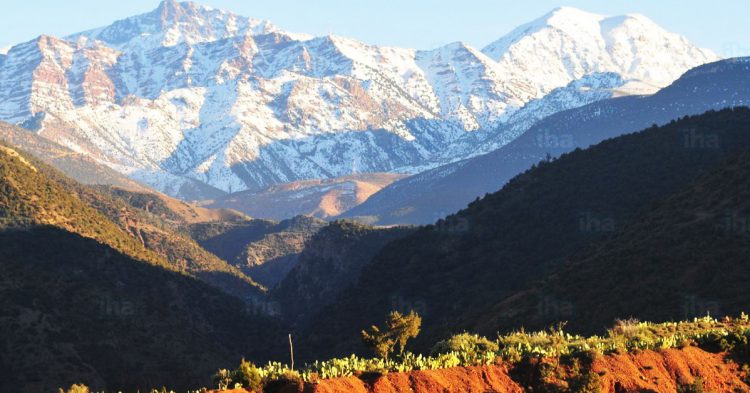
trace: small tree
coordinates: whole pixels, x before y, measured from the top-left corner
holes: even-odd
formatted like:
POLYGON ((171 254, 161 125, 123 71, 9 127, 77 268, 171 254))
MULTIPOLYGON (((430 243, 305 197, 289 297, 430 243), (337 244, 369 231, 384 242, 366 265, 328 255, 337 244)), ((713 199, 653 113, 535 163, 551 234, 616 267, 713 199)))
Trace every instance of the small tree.
POLYGON ((362 338, 364 343, 368 346, 372 348, 376 356, 381 358, 388 359, 389 355, 395 350, 397 344, 399 348, 399 355, 403 355, 406 344, 410 338, 414 338, 419 334, 421 326, 421 317, 412 310, 408 315, 404 315, 397 311, 392 311, 387 318, 383 329, 376 326, 372 326, 369 331, 362 330, 362 338))

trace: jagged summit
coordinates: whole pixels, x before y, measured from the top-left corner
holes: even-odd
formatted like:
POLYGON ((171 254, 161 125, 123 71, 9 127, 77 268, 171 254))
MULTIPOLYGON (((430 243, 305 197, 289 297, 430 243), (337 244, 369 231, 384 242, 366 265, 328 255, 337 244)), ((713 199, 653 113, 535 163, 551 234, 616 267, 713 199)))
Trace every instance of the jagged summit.
POLYGON ((99 40, 111 45, 122 48, 132 45, 146 45, 151 47, 166 46, 172 46, 184 42, 190 44, 214 41, 219 39, 248 34, 254 35, 280 31, 268 21, 244 17, 227 11, 206 6, 198 5, 192 2, 179 2, 172 0, 163 0, 156 9, 150 12, 120 20, 108 26, 87 31, 66 37, 73 40, 83 36, 99 40))

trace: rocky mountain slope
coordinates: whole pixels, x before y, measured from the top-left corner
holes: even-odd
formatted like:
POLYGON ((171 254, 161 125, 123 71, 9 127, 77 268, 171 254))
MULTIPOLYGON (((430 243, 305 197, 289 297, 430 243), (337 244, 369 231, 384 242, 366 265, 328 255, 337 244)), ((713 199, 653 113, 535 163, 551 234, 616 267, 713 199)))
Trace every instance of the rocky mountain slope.
MULTIPOLYGON (((610 138, 639 130, 654 124, 664 124, 679 117, 727 107, 750 105, 750 58, 737 58, 704 65, 691 70, 671 85, 650 96, 635 96, 607 99, 578 108, 560 112, 538 122, 515 140, 501 148, 484 155, 439 167, 396 182, 375 194, 364 203, 345 213, 340 217, 360 217, 368 222, 383 224, 408 223, 432 223, 479 197, 497 190, 514 176, 549 156, 555 157, 578 148, 584 148, 610 138)), ((699 135, 686 132, 686 143, 697 145, 710 143, 699 135)))
MULTIPOLYGON (((145 257, 171 269, 193 275, 231 294, 243 297, 259 297, 263 288, 238 270, 200 247, 185 231, 189 223, 203 220, 244 218, 237 212, 210 210, 190 205, 151 191, 116 174, 99 178, 98 173, 111 174, 111 170, 104 168, 62 147, 12 127, 5 126, 0 129, 3 136, 16 141, 22 141, 44 156, 46 161, 60 167, 76 177, 97 182, 120 182, 139 191, 132 191, 108 186, 90 187, 74 181, 26 153, 18 153, 10 146, 3 147, 32 164, 35 175, 12 180, 13 191, 30 202, 30 207, 45 203, 47 207, 34 210, 45 217, 24 216, 23 220, 34 219, 60 226, 70 230, 60 212, 49 210, 52 206, 64 212, 78 210, 85 214, 100 217, 91 219, 102 227, 78 234, 89 236, 94 233, 97 239, 133 257, 145 257), (41 199, 37 192, 38 187, 55 188, 55 199, 45 194, 41 199)), ((6 209, 14 209, 11 204, 6 209)), ((10 201, 21 198, 12 197, 10 201)))
POLYGON ((275 220, 281 220, 300 215, 306 215, 324 218, 335 217, 362 203, 379 190, 404 176, 396 173, 364 173, 329 179, 304 180, 272 186, 259 191, 245 191, 226 195, 205 205, 212 208, 229 208, 243 212, 251 216, 275 220))
MULTIPOLYGON (((375 46, 336 36, 312 38, 283 31, 269 23, 194 4, 165 0, 153 12, 127 18, 105 27, 60 38, 45 36, 12 47, 0 60, 0 119, 25 127, 163 192, 189 199, 213 199, 227 192, 262 189, 272 185, 306 179, 332 178, 363 172, 409 172, 477 154, 476 144, 487 142, 493 148, 513 138, 502 131, 513 113, 527 103, 590 74, 613 72, 626 82, 620 92, 641 92, 663 87, 691 67, 716 59, 714 54, 698 48, 680 36, 664 31, 643 16, 604 17, 568 8, 560 8, 500 39, 481 51, 460 42, 425 51, 375 46), (479 142, 464 138, 478 130, 479 142), (551 65, 547 73, 530 72, 551 65)), ((568 103, 565 107, 598 99, 602 93, 593 92, 586 98, 568 103)), ((545 115, 558 109, 553 105, 538 109, 545 115)))
POLYGON ((415 229, 405 228, 375 228, 351 222, 335 221, 319 231, 310 239, 296 261, 296 265, 291 269, 271 292, 269 297, 278 302, 282 317, 288 322, 297 326, 304 326, 310 318, 323 308, 334 301, 341 292, 358 279, 362 270, 384 246, 411 233, 415 229))
POLYGON ((77 153, 50 140, 20 127, 11 125, 0 121, 0 140, 9 145, 18 147, 40 159, 64 173, 69 177, 83 184, 115 186, 123 189, 142 192, 150 189, 110 168, 98 162, 85 154, 77 153))
MULTIPOLYGON (((359 340, 357 327, 371 325, 396 306, 405 309, 415 309, 424 315, 424 345, 463 329, 489 335, 494 334, 499 325, 491 322, 501 318, 507 310, 491 308, 559 266, 570 256, 607 237, 648 211, 649 207, 679 191, 704 172, 716 167, 724 160, 750 147, 750 110, 744 108, 704 114, 606 141, 585 150, 577 150, 551 162, 544 162, 513 179, 499 191, 472 203, 465 209, 386 246, 363 270, 358 281, 339 296, 334 305, 321 311, 311 323, 310 338, 315 349, 337 355, 357 347, 359 340), (701 137, 704 143, 697 143, 685 138, 685 133, 701 137)), ((549 308, 563 318, 570 313, 565 299, 551 296, 549 308)), ((648 249, 653 253, 642 255, 659 264, 658 250, 648 249)), ((695 286, 687 286, 681 290, 707 296, 695 286)), ((525 313, 533 313, 541 304, 526 305, 525 313)), ((632 292, 616 301, 635 302, 632 292)), ((515 327, 522 324, 528 327, 531 320, 513 320, 515 327)), ((579 285, 572 274, 569 285, 579 285)), ((543 312, 547 312, 547 305, 541 303, 543 312)))
POLYGON ((305 249, 309 240, 328 224, 324 221, 310 216, 298 216, 291 219, 278 222, 267 220, 256 220, 229 222, 212 222, 193 225, 190 230, 194 238, 207 250, 217 255, 253 279, 269 288, 274 287, 298 262, 299 256, 305 249))

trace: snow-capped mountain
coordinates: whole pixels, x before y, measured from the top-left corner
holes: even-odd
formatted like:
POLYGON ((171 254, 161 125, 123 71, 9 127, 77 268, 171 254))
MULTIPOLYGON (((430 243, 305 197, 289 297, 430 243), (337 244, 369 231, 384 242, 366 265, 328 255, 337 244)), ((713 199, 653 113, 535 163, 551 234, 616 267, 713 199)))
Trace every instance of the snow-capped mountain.
MULTIPOLYGON (((501 189, 509 180, 549 157, 555 158, 579 148, 584 149, 606 140, 647 128, 655 124, 662 125, 682 117, 730 107, 750 106, 750 58, 734 58, 694 67, 667 87, 652 95, 619 97, 601 100, 567 110, 561 110, 538 121, 511 142, 486 154, 440 166, 395 182, 374 194, 363 203, 351 209, 338 218, 360 217, 368 222, 383 225, 431 223, 463 208, 477 198, 501 189)), ((706 142, 710 136, 694 134, 693 130, 685 130, 683 134, 675 134, 675 143, 689 150, 715 147, 706 142)), ((530 107, 546 101, 549 105, 555 96, 564 97, 576 89, 577 81, 565 88, 557 89, 541 100, 529 103, 530 107)), ((594 79, 597 85, 611 87, 620 84, 617 77, 601 74, 594 79)), ((584 86, 595 86, 590 79, 584 86)), ((523 115, 524 108, 513 115, 523 115)), ((605 95, 609 88, 603 88, 605 95)))
POLYGON ((540 18, 522 26, 484 48, 482 52, 498 62, 498 68, 504 72, 539 89, 536 95, 543 95, 560 86, 562 80, 571 81, 594 72, 617 72, 627 79, 636 79, 652 85, 652 93, 672 82, 688 69, 696 66, 695 59, 713 56, 689 42, 685 37, 668 32, 643 15, 637 14, 609 17, 591 13, 568 7, 561 7, 540 18))
POLYGON ((645 95, 651 88, 636 80, 625 80, 618 73, 610 72, 588 74, 562 87, 555 88, 542 98, 531 100, 518 110, 512 113, 506 121, 490 129, 484 129, 470 133, 466 133, 453 143, 450 150, 434 156, 429 163, 415 170, 419 171, 437 166, 438 163, 445 164, 487 153, 500 148, 520 136, 537 122, 551 115, 565 110, 580 107, 598 101, 619 96, 636 95, 645 95))
POLYGON ((374 46, 337 36, 313 37, 286 32, 273 24, 194 4, 164 0, 156 10, 62 39, 46 36, 13 47, 0 58, 0 119, 24 126, 167 193, 187 198, 204 198, 304 179, 331 178, 365 172, 407 172, 472 156, 506 144, 537 120, 556 111, 610 97, 616 87, 621 94, 651 92, 668 84, 689 68, 716 59, 714 54, 662 29, 643 16, 605 17, 563 7, 510 33, 481 51, 459 42, 428 51, 374 46), (617 84, 588 91, 570 83, 580 79, 581 86, 608 73, 617 74, 604 78, 617 84), (531 107, 527 104, 567 86, 578 94, 560 93, 531 107))

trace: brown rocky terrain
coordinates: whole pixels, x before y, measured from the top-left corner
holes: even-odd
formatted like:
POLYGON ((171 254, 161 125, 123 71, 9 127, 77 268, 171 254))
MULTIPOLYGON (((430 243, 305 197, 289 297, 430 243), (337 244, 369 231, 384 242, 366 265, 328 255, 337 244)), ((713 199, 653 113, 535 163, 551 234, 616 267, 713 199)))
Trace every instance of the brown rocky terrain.
POLYGON ((363 173, 328 179, 319 179, 303 180, 277 185, 258 191, 244 191, 227 195, 209 203, 206 205, 215 208, 229 208, 241 211, 254 217, 260 217, 277 220, 281 220, 299 215, 309 215, 321 218, 325 218, 337 216, 362 203, 379 190, 404 177, 404 175, 393 173, 363 173))

